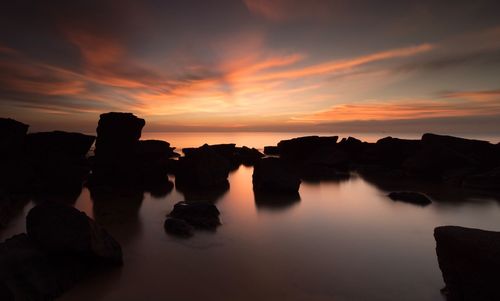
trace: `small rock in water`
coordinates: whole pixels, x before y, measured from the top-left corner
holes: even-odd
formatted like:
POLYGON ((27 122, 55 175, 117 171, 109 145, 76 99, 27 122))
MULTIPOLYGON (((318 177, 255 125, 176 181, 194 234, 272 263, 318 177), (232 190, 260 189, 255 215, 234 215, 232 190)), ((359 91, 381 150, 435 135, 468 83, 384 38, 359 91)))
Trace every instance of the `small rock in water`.
POLYGON ((221 223, 219 219, 220 212, 218 210, 216 206, 208 202, 198 201, 183 201, 174 205, 172 212, 167 217, 175 218, 183 220, 193 227, 207 229, 213 229, 220 225, 221 223))
POLYGON ((175 236, 184 237, 189 237, 193 236, 193 232, 194 228, 188 223, 184 220, 179 218, 167 217, 167 218, 164 223, 164 227, 167 233, 171 234, 175 236))
POLYGON ((421 193, 417 192, 406 191, 402 191, 400 192, 393 192, 389 193, 388 197, 396 201, 401 201, 416 204, 425 206, 433 202, 425 195, 421 193))

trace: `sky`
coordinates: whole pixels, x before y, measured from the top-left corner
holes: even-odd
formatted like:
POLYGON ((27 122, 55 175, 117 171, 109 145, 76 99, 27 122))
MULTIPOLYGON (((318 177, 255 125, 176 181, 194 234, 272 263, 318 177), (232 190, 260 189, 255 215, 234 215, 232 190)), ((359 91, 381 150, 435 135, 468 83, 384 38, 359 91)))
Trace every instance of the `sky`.
POLYGON ((500 2, 495 0, 456 1, 411 1, 389 0, 370 1, 310 0, 181 0, 177 1, 161 0, 39 1, 19 0, 0 2, 0 115, 31 124, 31 131, 54 130, 93 131, 101 113, 112 111, 132 112, 147 121, 146 131, 293 131, 342 132, 399 131, 454 133, 498 133, 500 128, 500 2))

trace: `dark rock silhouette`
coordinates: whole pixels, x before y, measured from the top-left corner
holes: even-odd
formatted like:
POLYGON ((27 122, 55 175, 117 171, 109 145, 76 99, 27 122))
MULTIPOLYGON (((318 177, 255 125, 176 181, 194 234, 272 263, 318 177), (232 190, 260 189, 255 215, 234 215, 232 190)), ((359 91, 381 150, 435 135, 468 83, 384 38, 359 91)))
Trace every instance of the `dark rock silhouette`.
POLYGON ((169 158, 177 156, 168 142, 156 140, 148 140, 140 141, 141 133, 145 123, 144 119, 139 118, 130 113, 124 113, 110 112, 112 113, 101 114, 97 129, 97 135, 95 152, 95 156, 92 160, 92 176, 90 179, 90 185, 105 185, 120 186, 120 185, 155 186, 164 189, 164 182, 168 182, 167 173, 169 170, 169 158))
POLYGON ((194 235, 194 228, 187 222, 183 219, 175 218, 171 217, 167 217, 167 218, 164 223, 164 227, 166 232, 172 235, 182 237, 190 237, 194 235))
POLYGON ((277 146, 265 146, 264 149, 264 154, 273 156, 280 155, 280 148, 277 146))
POLYGON ((421 145, 420 140, 416 140, 402 139, 390 137, 386 137, 381 139, 380 139, 373 145, 367 149, 363 155, 363 161, 367 163, 379 165, 391 168, 401 168, 402 165, 409 156, 413 155, 420 149, 421 145))
POLYGON ((28 214, 26 220, 26 227, 28 236, 46 252, 50 254, 73 254, 84 257, 90 257, 102 261, 114 264, 122 264, 122 253, 120 245, 102 228, 98 225, 84 213, 70 206, 55 204, 44 204, 33 207, 28 214))
POLYGON ((264 157, 265 156, 261 152, 254 148, 250 148, 245 146, 241 147, 237 147, 236 149, 235 156, 239 162, 244 165, 249 166, 253 166, 258 162, 260 158, 264 157))
POLYGON ((209 148, 216 153, 221 157, 225 159, 229 165, 231 170, 235 170, 242 164, 249 166, 254 165, 256 161, 265 156, 261 152, 254 148, 249 148, 245 146, 237 148, 235 144, 222 144, 208 145, 206 144, 199 148, 184 148, 183 151, 186 156, 192 154, 202 147, 209 148))
POLYGON ((107 233, 84 214, 69 206, 54 204, 33 207, 28 215, 27 222, 28 234, 18 234, 0 244, 0 297, 4 300, 51 300, 59 296, 82 279, 106 267, 121 265, 121 247, 107 233))
POLYGON ((209 202, 197 201, 182 201, 175 204, 173 210, 168 214, 168 218, 174 218, 183 220, 192 226, 196 228, 207 229, 214 229, 221 224, 219 217, 220 213, 216 206, 209 202))
POLYGON ((254 197, 255 203, 258 209, 277 210, 283 210, 291 207, 296 204, 298 204, 301 200, 299 193, 289 193, 281 194, 273 192, 269 193, 269 192, 254 191, 254 197))
POLYGON ((337 144, 338 136, 327 137, 311 136, 306 136, 304 137, 295 138, 288 140, 283 140, 278 143, 279 152, 282 159, 293 160, 301 160, 307 158, 310 154, 310 153, 315 151, 315 150, 327 147, 333 147, 337 144))
POLYGON ((485 172, 469 175, 465 176, 463 180, 463 187, 476 190, 483 190, 500 191, 500 167, 495 168, 495 169, 485 172))
POLYGON ((295 194, 298 193, 299 187, 301 182, 299 178, 281 159, 275 158, 263 158, 255 165, 252 177, 253 187, 254 191, 261 192, 267 192, 295 194))
POLYGON ((29 126, 29 125, 20 122, 13 119, 7 118, 0 118, 0 157, 18 153, 23 148, 25 136, 26 136, 29 126))
POLYGON ((388 194, 388 197, 395 201, 401 201, 419 205, 424 206, 431 204, 432 202, 427 196, 423 194, 418 192, 406 191, 401 191, 397 192, 392 192, 388 194))
POLYGON ((227 160, 216 151, 210 145, 206 145, 195 149, 191 149, 186 152, 184 157, 179 158, 176 169, 176 186, 182 190, 208 190, 221 187, 227 187, 228 183, 227 179, 230 171, 230 165, 227 160))
POLYGON ((443 292, 447 295, 447 299, 451 301, 460 300, 470 300, 479 301, 500 300, 500 291, 498 285, 499 278, 498 271, 500 268, 500 232, 487 231, 476 229, 453 226, 442 226, 434 229, 434 236, 436 240, 436 251, 439 264, 446 286, 443 292))

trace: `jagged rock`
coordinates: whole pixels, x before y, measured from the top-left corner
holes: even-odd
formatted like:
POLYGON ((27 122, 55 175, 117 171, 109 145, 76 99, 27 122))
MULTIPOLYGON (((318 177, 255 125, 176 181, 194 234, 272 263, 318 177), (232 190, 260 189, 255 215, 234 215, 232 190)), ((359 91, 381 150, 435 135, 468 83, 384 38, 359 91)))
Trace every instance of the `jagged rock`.
POLYGON ((401 201, 415 204, 424 206, 429 204, 433 202, 424 194, 418 192, 406 191, 401 191, 399 192, 392 192, 388 194, 388 197, 395 201, 401 201))
POLYGON ((280 150, 278 146, 265 146, 264 149, 264 154, 269 155, 280 155, 280 150))
POLYGON ((288 166, 284 164, 282 160, 277 158, 264 158, 259 161, 255 165, 252 177, 254 191, 264 192, 288 193, 292 194, 297 193, 301 182, 299 178, 288 166))
POLYGON ((225 187, 229 184, 227 180, 230 168, 228 161, 221 156, 208 145, 201 146, 202 147, 188 151, 185 157, 179 158, 176 168, 176 186, 179 186, 182 190, 203 189, 210 189, 220 187, 225 187))
POLYGON ((194 228, 188 223, 185 220, 177 218, 167 217, 167 218, 164 223, 164 227, 166 232, 175 236, 184 237, 189 237, 193 236, 193 234, 194 228))
POLYGON ((41 249, 50 254, 73 254, 78 256, 94 258, 100 261, 113 264, 122 264, 122 253, 120 245, 102 228, 98 225, 84 213, 70 206, 46 203, 48 204, 38 205, 31 209, 27 216, 26 221, 27 234, 41 249))
POLYGON ((338 136, 325 137, 313 136, 306 136, 302 137, 295 138, 288 140, 283 140, 278 143, 281 158, 289 160, 302 160, 308 157, 310 153, 322 148, 327 147, 333 147, 337 144, 338 136))
POLYGON ((183 220, 192 226, 198 228, 211 229, 215 228, 221 224, 219 218, 220 213, 215 205, 212 204, 212 203, 200 201, 182 201, 175 204, 173 209, 168 215, 169 218, 174 218, 178 219, 183 220))
POLYGON ((478 229, 467 228, 455 226, 442 226, 434 229, 434 235, 436 242, 436 251, 440 268, 446 285, 445 291, 447 295, 447 299, 451 301, 462 300, 485 301, 496 300, 500 300, 500 290, 498 284, 499 279, 498 272, 500 268, 500 232, 486 231, 478 229))

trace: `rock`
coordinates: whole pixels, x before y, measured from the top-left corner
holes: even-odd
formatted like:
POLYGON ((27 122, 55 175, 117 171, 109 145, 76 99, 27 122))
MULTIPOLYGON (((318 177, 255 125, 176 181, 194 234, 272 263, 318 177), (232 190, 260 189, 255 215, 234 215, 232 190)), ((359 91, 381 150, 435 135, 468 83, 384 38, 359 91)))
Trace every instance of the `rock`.
POLYGON ((26 218, 26 227, 28 236, 47 253, 52 254, 73 254, 79 256, 93 258, 106 263, 122 265, 122 253, 120 245, 102 228, 98 225, 84 213, 70 206, 46 203, 48 204, 38 205, 31 209, 26 218))
POLYGON ((89 263, 70 256, 52 256, 48 255, 35 244, 27 235, 23 233, 13 237, 0 244, 0 287, 2 287, 0 294, 1 300, 52 300, 59 296, 74 285, 80 280, 89 274, 91 267, 89 263))
POLYGON ((373 164, 394 168, 400 168, 407 159, 419 151, 421 147, 421 140, 416 140, 402 139, 390 137, 386 137, 377 141, 376 144, 370 146, 365 152, 363 156, 363 162, 373 164))
POLYGON ((176 154, 172 151, 176 148, 170 147, 169 143, 165 141, 157 140, 140 140, 136 145, 134 150, 136 157, 140 160, 155 161, 161 159, 168 159, 176 156, 176 154))
POLYGON ((45 132, 31 133, 26 136, 27 147, 32 154, 42 154, 45 156, 67 156, 73 158, 84 158, 87 154, 94 142, 96 136, 87 135, 79 133, 74 133, 59 131, 55 131, 51 132, 45 132))
POLYGON ((392 192, 388 194, 388 197, 395 201, 401 201, 410 203, 424 206, 429 204, 433 202, 424 194, 417 192, 405 191, 401 191, 399 192, 392 192))
POLYGON ((142 130, 145 124, 145 120, 137 117, 131 113, 123 113, 111 112, 109 113, 101 114, 96 131, 97 133, 97 137, 95 151, 96 158, 102 158, 103 160, 113 162, 120 161, 131 154, 134 150, 139 139, 140 139, 142 130))
POLYGON ((500 167, 483 173, 469 175, 464 178, 462 185, 464 188, 480 190, 500 191, 500 167))
POLYGON ((439 264, 446 287, 447 296, 449 301, 460 300, 468 300, 481 301, 500 300, 500 291, 498 286, 500 263, 500 232, 486 231, 478 229, 467 228, 455 226, 442 226, 434 229, 434 235, 436 242, 436 251, 439 264))
POLYGON ((198 201, 182 201, 175 204, 173 209, 167 217, 183 220, 192 226, 198 228, 211 229, 215 228, 221 224, 219 218, 220 213, 215 205, 208 202, 198 201))
POLYGON ((293 194, 298 193, 299 187, 301 182, 298 176, 284 164, 282 160, 277 158, 263 158, 255 165, 252 177, 253 187, 254 191, 264 192, 288 193, 293 194))
POLYGON ((249 148, 245 146, 241 147, 237 147, 235 153, 236 161, 241 162, 241 164, 248 166, 252 166, 261 158, 265 156, 261 152, 254 148, 249 148))
POLYGON ((29 125, 19 122, 13 119, 7 118, 0 118, 0 155, 1 157, 13 154, 15 154, 21 150, 24 142, 25 137, 29 127, 29 125))
POLYGON ((280 150, 278 146, 265 146, 264 149, 264 154, 274 156, 280 155, 280 150))
POLYGON ((176 168, 176 186, 179 186, 182 190, 210 189, 220 187, 225 187, 229 184, 227 180, 230 168, 228 161, 221 156, 208 145, 205 145, 187 152, 185 157, 179 158, 176 168))
POLYGON ((338 139, 338 136, 325 137, 313 136, 307 136, 303 137, 295 138, 288 140, 283 140, 278 143, 281 158, 289 160, 302 160, 308 157, 310 153, 314 152, 316 150, 326 147, 334 147, 338 139))
POLYGON ((165 219, 164 227, 167 233, 171 234, 175 236, 184 237, 189 237, 193 236, 193 234, 194 228, 188 223, 185 220, 177 218, 167 217, 166 221, 165 219))

